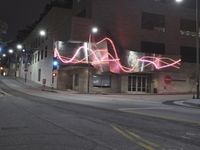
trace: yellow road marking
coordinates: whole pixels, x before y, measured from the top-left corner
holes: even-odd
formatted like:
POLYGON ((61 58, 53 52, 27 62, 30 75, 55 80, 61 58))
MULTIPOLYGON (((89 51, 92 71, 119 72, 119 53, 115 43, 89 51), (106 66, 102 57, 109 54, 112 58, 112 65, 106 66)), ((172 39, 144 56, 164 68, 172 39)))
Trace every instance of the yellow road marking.
POLYGON ((123 112, 125 112, 135 114, 146 116, 157 118, 162 119, 175 121, 179 122, 188 123, 195 124, 199 126, 200 126, 200 122, 196 121, 188 120, 184 119, 180 119, 173 117, 162 116, 153 114, 149 114, 140 112, 132 111, 126 111, 122 110, 124 111, 120 110, 123 112))
POLYGON ((151 145, 155 147, 159 147, 160 146, 147 140, 138 135, 137 135, 134 133, 128 130, 126 130, 129 134, 136 138, 141 140, 143 142, 149 145, 151 145))
POLYGON ((111 124, 111 127, 116 131, 131 141, 135 143, 141 147, 142 147, 147 150, 156 150, 154 149, 159 147, 160 146, 156 144, 149 141, 134 133, 133 132, 126 129, 124 129, 121 127, 120 126, 111 124))

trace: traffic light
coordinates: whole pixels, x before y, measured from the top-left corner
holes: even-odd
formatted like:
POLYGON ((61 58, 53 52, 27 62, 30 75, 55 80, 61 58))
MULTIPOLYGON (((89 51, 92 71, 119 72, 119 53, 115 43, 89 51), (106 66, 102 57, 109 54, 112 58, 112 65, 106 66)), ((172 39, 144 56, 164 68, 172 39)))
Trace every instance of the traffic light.
POLYGON ((59 65, 58 61, 56 57, 53 57, 53 70, 57 70, 59 65))

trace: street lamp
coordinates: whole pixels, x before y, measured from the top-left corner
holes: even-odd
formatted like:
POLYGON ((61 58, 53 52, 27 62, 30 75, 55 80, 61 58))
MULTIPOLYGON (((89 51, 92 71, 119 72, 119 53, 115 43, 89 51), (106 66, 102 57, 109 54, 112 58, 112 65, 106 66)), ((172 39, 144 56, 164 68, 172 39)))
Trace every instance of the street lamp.
POLYGON ((27 82, 27 78, 28 66, 27 67, 28 63, 27 65, 28 61, 27 63, 28 59, 27 53, 25 53, 26 51, 23 45, 21 44, 17 44, 16 47, 19 51, 20 49, 24 54, 25 52, 24 60, 25 58, 25 64, 24 69, 25 75, 24 73, 25 77, 24 76, 25 84, 27 82))
POLYGON ((21 50, 23 48, 22 44, 17 44, 16 48, 19 50, 21 50))
POLYGON ((9 49, 8 52, 9 54, 13 54, 14 50, 13 52, 13 49, 9 49))
POLYGON ((46 35, 46 31, 45 30, 41 30, 40 29, 39 34, 41 37, 45 37, 46 35))
MULTIPOLYGON (((58 62, 56 59, 55 61, 53 56, 53 61, 52 66, 53 66, 52 69, 52 82, 51 80, 52 86, 52 90, 54 86, 54 79, 56 75, 56 73, 54 73, 54 70, 57 70, 58 66, 58 62)), ((49 31, 48 33, 45 29, 40 29, 42 30, 38 30, 40 31, 38 32, 40 37, 45 37, 49 35, 49 31)), ((53 41, 53 48, 54 50, 54 45, 55 41, 54 36, 52 37, 53 41)), ((52 35, 54 32, 51 32, 52 35)))
POLYGON ((89 56, 89 51, 91 50, 92 46, 91 37, 92 39, 92 34, 94 34, 98 33, 98 28, 96 27, 92 27, 92 28, 90 32, 88 46, 88 50, 85 52, 87 52, 86 56, 87 55, 88 71, 87 79, 88 77, 87 81, 88 81, 87 85, 87 93, 90 93, 90 71, 89 56))
MULTIPOLYGON (((200 87, 199 76, 200 75, 199 68, 199 11, 198 4, 199 6, 198 1, 199 0, 196 0, 196 11, 195 9, 196 13, 196 97, 198 100, 200 95, 199 92, 200 87)), ((174 0, 178 3, 183 2, 183 0, 174 0)))
POLYGON ((5 52, 3 55, 2 53, 2 57, 6 57, 6 56, 5 52))
POLYGON ((180 3, 184 0, 176 0, 177 3, 180 3))

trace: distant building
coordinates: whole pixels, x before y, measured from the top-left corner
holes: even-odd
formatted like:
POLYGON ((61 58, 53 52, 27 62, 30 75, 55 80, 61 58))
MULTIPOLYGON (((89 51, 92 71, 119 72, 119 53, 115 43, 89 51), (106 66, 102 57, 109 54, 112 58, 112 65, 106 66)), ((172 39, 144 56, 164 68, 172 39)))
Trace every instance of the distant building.
POLYGON ((20 77, 42 84, 45 80, 47 86, 65 90, 69 89, 78 91, 84 93, 90 92, 91 93, 160 93, 186 93, 195 91, 195 67, 194 63, 196 59, 195 40, 195 14, 193 8, 186 8, 185 6, 162 0, 124 0, 123 2, 120 0, 81 0, 73 2, 73 9, 68 9, 53 7, 34 29, 24 42, 26 52, 22 56, 20 68, 20 77), (38 33, 40 29, 45 29, 47 33, 46 37, 39 37, 38 33), (91 28, 96 25, 100 31, 95 35, 91 33, 91 28), (53 67, 53 57, 56 57, 59 65, 53 67), (107 38, 101 42, 106 36, 107 38))
POLYGON ((0 42, 3 42, 3 34, 6 34, 7 33, 8 25, 4 22, 0 20, 0 42))

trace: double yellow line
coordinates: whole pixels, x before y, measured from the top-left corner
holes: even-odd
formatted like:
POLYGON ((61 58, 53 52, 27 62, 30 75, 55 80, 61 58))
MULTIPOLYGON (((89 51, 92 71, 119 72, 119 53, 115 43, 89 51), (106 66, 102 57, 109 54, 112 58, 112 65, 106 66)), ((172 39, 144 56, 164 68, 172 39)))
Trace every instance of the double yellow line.
POLYGON ((117 125, 111 124, 111 127, 116 131, 131 141, 135 143, 141 147, 147 150, 157 150, 160 146, 145 139, 131 131, 127 129, 125 129, 117 125))

